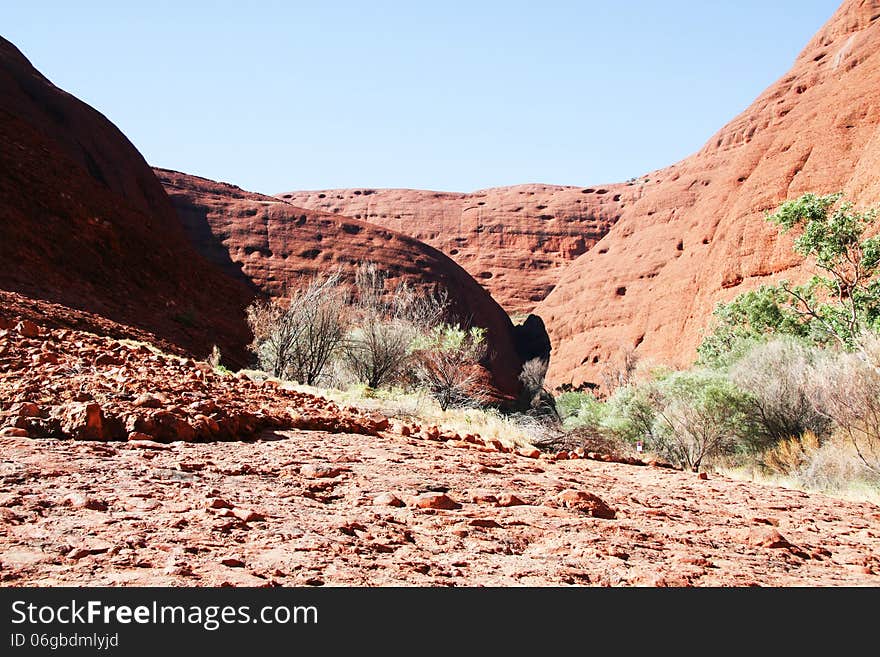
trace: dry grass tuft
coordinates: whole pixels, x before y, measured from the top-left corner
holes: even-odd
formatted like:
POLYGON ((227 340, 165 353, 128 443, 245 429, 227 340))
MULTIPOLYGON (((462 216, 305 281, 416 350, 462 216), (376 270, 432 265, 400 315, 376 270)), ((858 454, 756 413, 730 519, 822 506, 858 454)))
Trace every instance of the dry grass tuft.
POLYGON ((812 431, 807 431, 801 437, 792 437, 781 441, 774 447, 765 452, 762 459, 763 466, 773 473, 783 475, 788 475, 796 472, 808 462, 813 454, 820 448, 819 438, 812 431))
POLYGON ((494 439, 509 447, 532 447, 546 439, 549 429, 539 419, 523 415, 506 415, 492 409, 476 407, 456 407, 443 410, 433 397, 424 392, 409 392, 396 389, 373 389, 362 386, 354 386, 344 390, 298 385, 284 382, 285 387, 327 398, 341 406, 349 406, 365 411, 382 413, 388 417, 425 426, 435 425, 443 430, 466 434, 477 434, 486 439, 494 439))

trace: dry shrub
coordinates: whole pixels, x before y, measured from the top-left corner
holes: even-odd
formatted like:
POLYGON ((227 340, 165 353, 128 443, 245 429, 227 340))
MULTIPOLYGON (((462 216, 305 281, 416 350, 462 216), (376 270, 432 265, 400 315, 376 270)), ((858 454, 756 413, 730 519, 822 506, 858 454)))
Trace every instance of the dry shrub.
POLYGON ((545 380, 549 365, 549 361, 538 357, 525 362, 519 375, 519 379, 522 385, 520 396, 520 405, 531 413, 552 417, 556 422, 562 422, 552 392, 545 387, 545 380))
POLYGON ((287 300, 277 299, 256 302, 247 308, 247 321, 254 335, 254 340, 250 347, 256 355, 260 368, 279 378, 314 384, 319 378, 344 339, 349 323, 349 317, 347 293, 341 285, 341 277, 339 273, 319 275, 307 280, 299 287, 291 287, 287 300))
POLYGON ((799 436, 808 431, 820 436, 826 434, 830 428, 830 421, 815 409, 808 394, 814 364, 819 351, 792 338, 780 338, 755 346, 732 366, 729 377, 737 387, 748 394, 745 410, 752 429, 755 447, 769 446, 793 436, 799 436))
POLYGON ((614 359, 605 363, 600 373, 606 391, 608 395, 612 395, 617 389, 630 385, 633 381, 634 376, 639 362, 639 358, 634 349, 628 348, 622 348, 614 359))
POLYGON ((849 440, 857 456, 867 468, 880 475, 880 341, 875 337, 868 337, 859 353, 826 353, 818 360, 814 369, 809 396, 814 406, 838 427, 838 432, 849 440))
POLYGON ((854 445, 848 435, 837 434, 831 439, 826 441, 817 449, 810 452, 809 457, 801 466, 792 473, 798 484, 808 489, 834 493, 859 490, 877 493, 880 489, 880 475, 868 468, 857 455, 854 445))
POLYGON ((462 407, 482 403, 488 399, 488 392, 482 384, 479 364, 487 355, 486 330, 476 327, 465 329, 457 325, 440 324, 429 332, 418 337, 414 344, 414 362, 413 375, 417 382, 435 398, 443 410, 453 407, 462 407))
POLYGON ((420 294, 404 281, 392 287, 386 272, 379 270, 375 264, 369 262, 360 264, 355 274, 354 300, 352 305, 353 327, 343 344, 342 361, 356 380, 372 388, 386 387, 401 382, 414 366, 412 345, 420 336, 440 324, 448 311, 449 302, 445 292, 438 291, 420 294))
POLYGON ((765 468, 777 474, 789 475, 797 472, 806 464, 820 447, 819 439, 813 432, 807 431, 803 435, 788 438, 781 441, 774 447, 763 453, 762 462, 765 468))
POLYGON ((215 343, 212 347, 211 352, 206 359, 206 362, 214 368, 217 368, 221 366, 221 352, 218 346, 215 343))

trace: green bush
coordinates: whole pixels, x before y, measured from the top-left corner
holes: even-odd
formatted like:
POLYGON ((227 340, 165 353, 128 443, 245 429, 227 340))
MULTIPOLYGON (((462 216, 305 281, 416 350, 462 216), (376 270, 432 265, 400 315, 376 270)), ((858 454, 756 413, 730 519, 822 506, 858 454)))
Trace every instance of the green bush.
POLYGON ((557 410, 563 422, 563 428, 568 431, 580 428, 599 428, 606 415, 606 406, 589 392, 566 392, 557 396, 555 400, 557 410))
POLYGON ((653 380, 617 389, 612 397, 607 402, 601 426, 632 445, 642 440, 646 449, 656 451, 660 448, 654 434, 656 417, 657 381, 653 380))
POLYGON ((704 462, 726 454, 731 454, 748 447, 751 440, 751 431, 747 409, 750 399, 748 395, 740 390, 723 375, 712 371, 699 369, 683 372, 677 372, 657 383, 650 398, 656 414, 653 430, 654 441, 660 453, 683 466, 698 471, 704 462))
POLYGON ((709 370, 694 369, 689 371, 673 372, 651 381, 634 384, 618 389, 606 405, 601 427, 631 444, 641 440, 647 450, 696 471, 706 462, 720 456, 748 449, 752 434, 747 413, 749 396, 730 382, 724 374, 709 370))

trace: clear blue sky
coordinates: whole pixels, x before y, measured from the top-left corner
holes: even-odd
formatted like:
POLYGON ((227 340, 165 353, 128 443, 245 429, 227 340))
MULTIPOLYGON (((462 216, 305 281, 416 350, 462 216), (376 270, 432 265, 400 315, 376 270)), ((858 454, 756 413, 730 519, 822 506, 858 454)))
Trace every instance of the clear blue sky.
POLYGON ((15 43, 50 80, 103 112, 129 137, 150 163, 229 182, 263 193, 330 187, 407 187, 465 191, 492 186, 532 182, 583 185, 620 181, 672 163, 692 153, 790 67, 798 52, 838 7, 837 0, 591 1, 364 1, 110 2, 21 0, 0 2, 0 34, 15 43))

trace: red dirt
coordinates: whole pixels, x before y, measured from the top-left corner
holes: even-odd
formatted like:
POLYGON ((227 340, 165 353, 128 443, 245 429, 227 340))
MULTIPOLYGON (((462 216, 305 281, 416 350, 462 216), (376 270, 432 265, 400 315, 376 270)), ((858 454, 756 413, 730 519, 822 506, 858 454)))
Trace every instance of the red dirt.
POLYGON ((147 348, 68 329, 50 329, 11 317, 0 322, 0 577, 5 586, 185 585, 189 586, 366 585, 468 586, 487 585, 743 586, 880 586, 880 507, 687 472, 666 468, 581 459, 573 451, 557 457, 498 450, 491 441, 408 425, 269 384, 215 373, 203 363, 153 353, 147 348))

